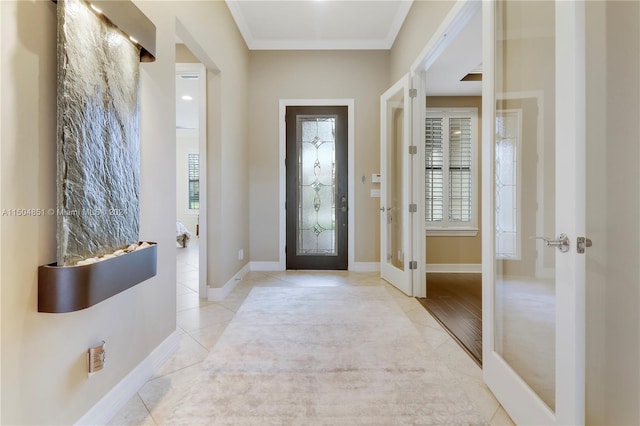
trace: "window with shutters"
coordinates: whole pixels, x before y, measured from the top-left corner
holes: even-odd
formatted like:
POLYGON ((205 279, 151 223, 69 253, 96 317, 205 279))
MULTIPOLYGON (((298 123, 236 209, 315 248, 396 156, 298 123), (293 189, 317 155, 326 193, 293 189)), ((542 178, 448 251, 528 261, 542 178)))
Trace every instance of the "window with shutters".
POLYGON ((425 127, 425 217, 427 235, 476 236, 478 231, 477 209, 477 132, 477 109, 443 108, 435 109, 427 108, 425 127))
POLYGON ((188 156, 188 206, 189 210, 195 211, 199 210, 199 154, 190 153, 188 156))

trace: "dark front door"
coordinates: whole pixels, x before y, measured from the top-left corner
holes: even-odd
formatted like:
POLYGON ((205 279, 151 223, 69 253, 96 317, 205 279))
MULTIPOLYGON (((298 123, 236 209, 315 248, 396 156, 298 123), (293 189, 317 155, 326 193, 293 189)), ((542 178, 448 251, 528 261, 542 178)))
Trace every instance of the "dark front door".
POLYGON ((348 123, 347 106, 298 106, 286 108, 286 176, 287 180, 286 191, 286 249, 287 269, 347 270, 348 264, 348 123))

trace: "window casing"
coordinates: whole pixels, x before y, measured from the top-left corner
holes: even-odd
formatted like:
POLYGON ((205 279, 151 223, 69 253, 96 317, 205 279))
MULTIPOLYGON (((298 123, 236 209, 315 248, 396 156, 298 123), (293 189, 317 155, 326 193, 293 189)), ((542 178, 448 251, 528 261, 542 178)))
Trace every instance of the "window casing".
POLYGON ((495 247, 497 259, 520 260, 521 254, 521 172, 522 110, 518 109, 496 110, 495 155, 495 207, 496 211, 495 216, 496 238, 495 247))
POLYGON ((478 231, 477 206, 478 177, 477 160, 477 108, 427 108, 425 127, 425 218, 427 235, 450 236, 476 236, 478 231))

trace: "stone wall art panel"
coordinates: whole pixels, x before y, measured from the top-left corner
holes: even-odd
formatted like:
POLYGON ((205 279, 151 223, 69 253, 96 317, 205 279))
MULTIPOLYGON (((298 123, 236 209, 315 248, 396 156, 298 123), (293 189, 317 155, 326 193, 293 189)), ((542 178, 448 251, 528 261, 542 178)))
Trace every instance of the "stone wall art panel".
POLYGON ((74 265, 79 260, 111 253, 139 240, 139 72, 140 48, 129 40, 127 36, 82 0, 58 0, 58 97, 57 188, 58 266, 74 265))

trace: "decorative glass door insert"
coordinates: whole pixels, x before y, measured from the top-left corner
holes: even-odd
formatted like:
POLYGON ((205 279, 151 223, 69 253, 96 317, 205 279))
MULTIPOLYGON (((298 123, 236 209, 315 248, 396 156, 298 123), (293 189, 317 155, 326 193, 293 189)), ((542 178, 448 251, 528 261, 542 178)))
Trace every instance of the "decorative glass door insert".
POLYGON ((298 161, 299 165, 298 192, 298 204, 297 255, 336 255, 338 250, 336 236, 336 199, 337 195, 335 157, 335 133, 336 117, 298 116, 297 121, 303 137, 298 141, 298 161))

